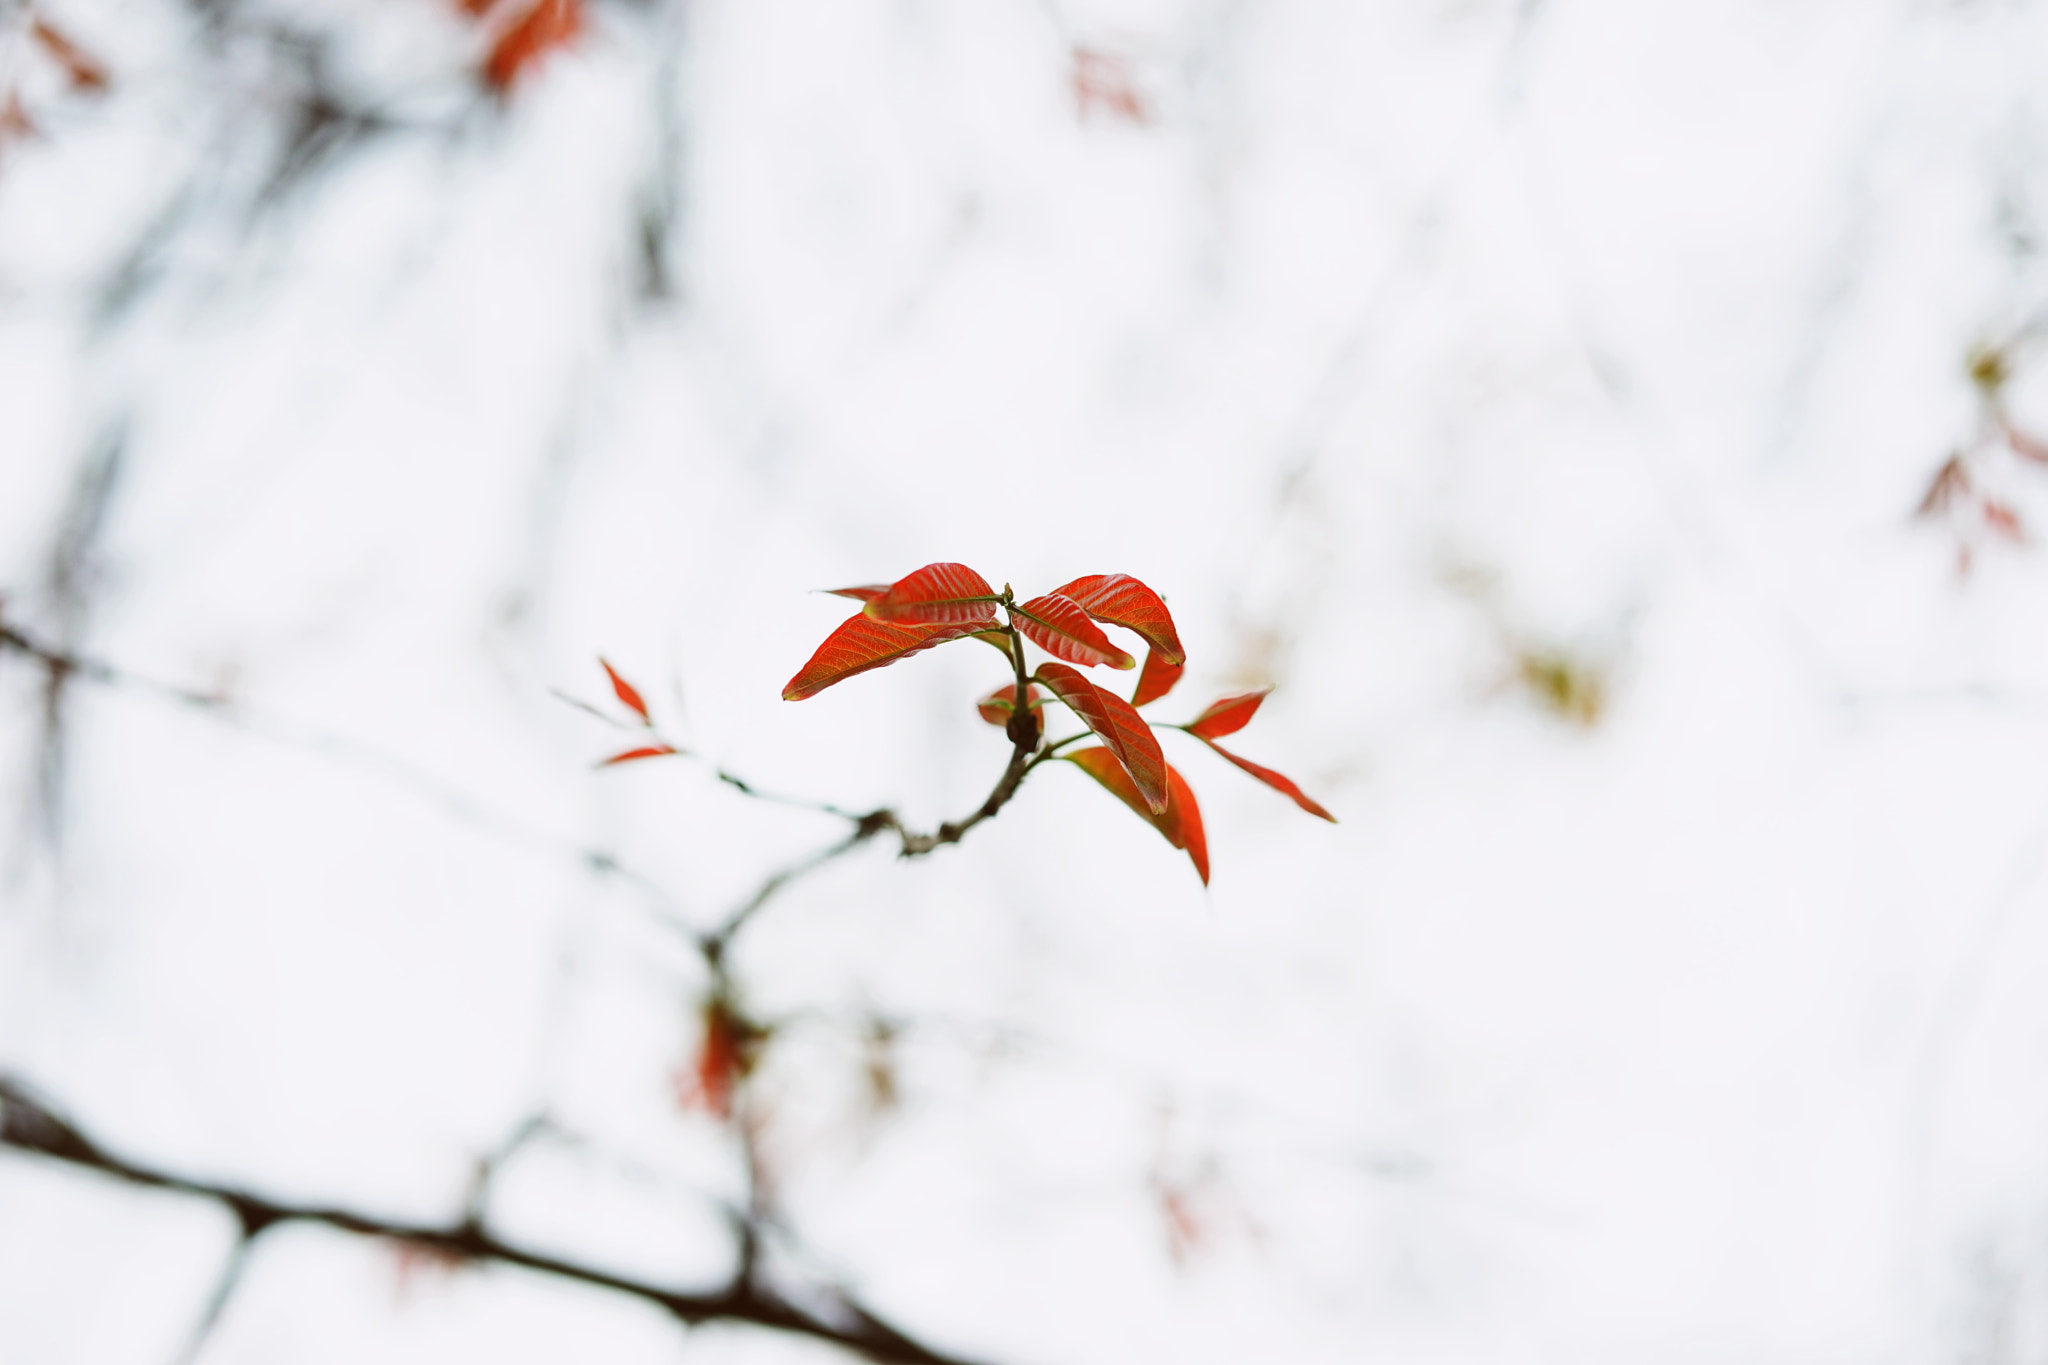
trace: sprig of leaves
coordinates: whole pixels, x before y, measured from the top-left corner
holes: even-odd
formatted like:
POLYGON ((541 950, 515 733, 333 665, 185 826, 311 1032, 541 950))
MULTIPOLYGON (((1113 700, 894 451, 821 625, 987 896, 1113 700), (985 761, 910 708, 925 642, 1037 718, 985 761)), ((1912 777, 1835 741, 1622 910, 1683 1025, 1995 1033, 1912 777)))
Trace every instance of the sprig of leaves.
POLYGON ((1205 828, 1196 798, 1181 774, 1167 763, 1153 729, 1179 730, 1200 741, 1230 763, 1293 800, 1302 810, 1334 823, 1335 817, 1286 776, 1224 749, 1215 740, 1240 731, 1251 721, 1271 689, 1222 697, 1184 725, 1150 721, 1138 710, 1171 694, 1185 670, 1186 654, 1164 599, 1137 578, 1124 574, 1084 575, 1046 594, 1020 601, 1007 583, 1000 591, 965 564, 938 561, 890 583, 827 590, 862 603, 862 611, 838 625, 783 690, 785 700, 805 700, 838 683, 956 639, 978 638, 1004 651, 1015 678, 976 702, 981 718, 1004 729, 1017 749, 1003 781, 975 820, 993 814, 1030 769, 1052 758, 1073 762, 1155 827, 1174 847, 1186 851, 1205 885, 1209 874, 1205 828), (1129 701, 1093 682, 1080 668, 1132 669, 1137 662, 1100 628, 1105 625, 1133 631, 1148 647, 1129 701), (1043 714, 1047 700, 1058 700, 1102 742, 1096 747, 1060 752, 1085 735, 1047 742, 1043 714), (1053 657, 1027 673, 1023 657, 1026 640, 1053 657))

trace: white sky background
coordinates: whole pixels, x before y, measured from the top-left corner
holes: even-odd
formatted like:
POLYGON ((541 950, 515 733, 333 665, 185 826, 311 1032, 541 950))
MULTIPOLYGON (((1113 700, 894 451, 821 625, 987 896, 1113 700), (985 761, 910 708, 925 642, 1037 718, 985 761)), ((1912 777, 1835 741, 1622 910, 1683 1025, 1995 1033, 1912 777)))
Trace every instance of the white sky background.
MULTIPOLYGON (((588 874, 573 850, 609 847, 707 923, 779 863, 838 836, 830 819, 745 801, 681 760, 592 773, 621 738, 548 695, 603 696, 603 651, 697 751, 764 785, 935 823, 977 803, 1007 754, 970 708, 1001 665, 963 643, 788 705, 777 693, 849 604, 809 593, 954 558, 1034 593, 1086 572, 1131 571, 1168 595, 1192 657, 1174 719, 1230 687, 1280 685, 1237 749, 1294 775, 1342 819, 1330 828, 1200 752, 1183 764, 1207 812, 1215 884, 1081 775, 1056 767, 961 847, 906 865, 877 848, 824 871, 768 910, 739 965, 757 1007, 799 1018, 766 1075, 781 1191, 813 1254, 918 1336, 994 1362, 2037 1362, 2048 1348, 2048 559, 1984 535, 1961 576, 1954 528, 1910 518, 1937 466, 1980 432, 1965 355, 2016 335, 2048 300, 2048 12, 2041 5, 1437 0, 611 4, 500 111, 472 101, 476 32, 437 0, 244 6, 326 36, 336 85, 400 123, 259 206, 284 125, 274 53, 209 54, 179 5, 49 5, 110 67, 104 98, 67 95, 11 25, 1 76, 27 90, 43 136, 0 148, 0 586, 9 620, 149 676, 232 696, 231 722, 126 690, 72 689, 61 843, 35 823, 39 673, 0 656, 0 756, 12 790, 0 935, 0 1059, 129 1155, 304 1200, 452 1219, 472 1160, 539 1107, 595 1145, 537 1145, 508 1170, 493 1216, 505 1236, 682 1285, 716 1285, 731 1255, 714 1206, 735 1180, 715 1127, 671 1099, 703 978, 629 884, 588 874), (70 607, 50 583, 65 506, 117 431, 119 470, 70 607), (1577 726, 1514 682, 1517 656, 1566 656, 1607 679, 1600 722, 1577 726), (869 1115, 851 1025, 870 1009, 906 1018, 900 1110, 869 1115), (1075 46, 1122 60, 1153 119, 1076 111, 1075 46), (670 297, 641 297, 637 214, 667 196, 670 297), (1184 1265, 1170 1258, 1156 1176, 1192 1190, 1206 1236, 1184 1265), (143 283, 114 310, 106 286, 145 241, 143 283)), ((755 1332, 681 1332, 640 1305, 491 1271, 400 1284, 385 1250, 308 1230, 265 1238, 203 1361, 822 1361, 831 1353, 755 1332)), ((224 1214, 0 1159, 0 1312, 10 1361, 170 1362, 230 1241, 224 1214)), ((1983 448, 1978 471, 2023 517, 2048 526, 2048 471, 1983 448)), ((2021 343, 2008 401, 2020 423, 2048 430, 2048 355, 2021 343)))

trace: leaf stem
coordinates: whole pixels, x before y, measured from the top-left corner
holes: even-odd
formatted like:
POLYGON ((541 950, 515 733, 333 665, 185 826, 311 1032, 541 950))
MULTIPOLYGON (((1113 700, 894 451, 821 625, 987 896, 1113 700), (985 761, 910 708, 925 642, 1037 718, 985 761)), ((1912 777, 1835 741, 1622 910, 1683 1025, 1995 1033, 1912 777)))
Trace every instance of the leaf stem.
MULTIPOLYGON (((901 831, 901 857, 923 856, 946 844, 956 843, 981 822, 996 815, 1013 796, 1030 770, 1054 751, 1050 746, 1041 747, 1042 731, 1035 723, 1024 735, 1012 735, 1013 750, 1008 764, 984 803, 965 819, 946 823, 929 835, 901 831)), ((1016 691, 1014 695, 1021 705, 1029 696, 1030 679, 1024 668, 1023 639, 1014 625, 1006 623, 1002 629, 1009 637, 1016 691)), ((1007 584, 1000 600, 1007 609, 1012 605, 1010 589, 1007 584)), ((1027 704, 1017 714, 1032 715, 1027 704)))

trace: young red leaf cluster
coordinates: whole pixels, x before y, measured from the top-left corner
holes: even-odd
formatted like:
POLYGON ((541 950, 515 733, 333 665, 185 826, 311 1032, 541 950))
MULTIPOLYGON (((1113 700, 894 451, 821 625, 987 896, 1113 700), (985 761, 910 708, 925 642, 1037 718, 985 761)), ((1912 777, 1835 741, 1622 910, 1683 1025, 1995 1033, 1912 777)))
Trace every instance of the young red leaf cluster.
POLYGON ((2018 425, 2008 408, 2004 390, 2013 376, 2015 358, 2008 347, 1981 347, 1972 352, 1966 370, 1979 391, 1983 414, 1975 440, 1955 451, 1937 468, 1916 509, 1916 518, 1945 521, 1955 540, 1958 573, 1968 574, 1978 547, 1990 539, 2023 546, 2031 542, 2029 527, 2014 502, 2002 493, 2011 469, 2048 465, 2048 442, 2018 425))
MULTIPOLYGON (((1143 582, 1124 574, 1088 575, 1020 603, 1007 585, 998 593, 982 575, 962 564, 939 561, 893 582, 828 590, 863 603, 862 610, 839 625, 782 691, 786 700, 802 700, 848 678, 955 639, 977 637, 1002 649, 1018 680, 996 688, 976 704, 982 720, 1003 728, 1016 747, 1011 778, 981 817, 993 812, 1023 774, 1025 759, 1068 758, 1156 827, 1175 848, 1186 850, 1205 884, 1209 878, 1206 835, 1196 798, 1181 774, 1167 763, 1151 725, 1137 708, 1168 696, 1183 675, 1186 655, 1166 603, 1143 582), (1102 624, 1128 629, 1147 643, 1146 657, 1130 700, 1103 688, 1073 666, 1130 669, 1136 661, 1102 632, 1102 624), (1058 752, 1080 737, 1048 741, 1043 725, 1044 692, 1061 703, 1103 744, 1064 755, 1058 752), (1026 677, 1022 654, 1027 639, 1051 656, 1026 677), (1018 712, 1018 682, 1025 683, 1026 715, 1018 712)), ((1285 776, 1221 748, 1215 740, 1245 728, 1268 693, 1261 691, 1223 697, 1181 728, 1243 771, 1288 796, 1305 811, 1334 823, 1334 817, 1285 776)))

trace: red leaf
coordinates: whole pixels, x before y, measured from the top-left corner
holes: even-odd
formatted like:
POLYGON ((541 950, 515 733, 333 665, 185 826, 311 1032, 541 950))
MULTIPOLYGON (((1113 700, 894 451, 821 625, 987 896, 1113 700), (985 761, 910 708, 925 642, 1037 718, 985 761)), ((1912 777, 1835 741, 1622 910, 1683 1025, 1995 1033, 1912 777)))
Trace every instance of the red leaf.
POLYGON ((582 0, 538 0, 498 36, 487 58, 483 72, 484 81, 496 92, 503 94, 532 66, 550 51, 568 45, 580 32, 583 25, 582 0))
POLYGON ((1168 766, 1169 797, 1164 813, 1153 813, 1121 764, 1107 748, 1095 747, 1064 755, 1159 830, 1173 847, 1187 851, 1205 887, 1210 881, 1205 832, 1199 807, 1189 786, 1178 771, 1168 766))
POLYGON ((830 594, 861 601, 865 603, 882 596, 888 592, 890 585, 865 585, 838 589, 824 590, 830 594))
POLYGON ((961 563, 939 562, 923 567, 890 585, 885 593, 868 601, 864 612, 873 620, 900 625, 986 625, 996 619, 996 595, 988 583, 977 573, 961 563))
POLYGON ((1168 791, 1165 759, 1147 723, 1127 701, 1096 686, 1073 668, 1055 661, 1041 665, 1035 675, 1099 737, 1122 763, 1153 814, 1166 810, 1168 791))
MULTIPOLYGON (((994 690, 976 704, 980 717, 989 724, 999 727, 1006 727, 1015 709, 1015 684, 1008 684, 994 690)), ((1027 704, 1034 711, 1040 714, 1042 727, 1042 692, 1036 685, 1029 685, 1026 692, 1027 704)))
POLYGON ((1988 527, 2014 543, 2025 544, 2027 540, 2026 530, 2017 512, 2009 504, 1993 499, 1986 499, 1982 507, 1982 515, 1988 527))
POLYGON ((4 105, 0 107, 0 143, 20 138, 32 137, 39 131, 28 113, 17 92, 10 92, 4 105))
POLYGON ((2001 422, 2007 442, 2017 455, 2037 463, 2048 464, 2048 444, 2008 422, 2001 422))
POLYGON ((979 623, 960 625, 888 625, 856 613, 838 626, 784 689, 783 699, 793 701, 805 699, 842 680, 888 664, 927 648, 974 633, 979 623))
POLYGON ((1131 701, 1134 707, 1143 706, 1168 694, 1178 682, 1184 670, 1184 665, 1167 663, 1158 650, 1149 648, 1131 701))
POLYGON ((688 1075, 677 1076, 677 1100, 687 1107, 700 1104, 721 1120, 732 1117, 732 1101, 739 1082, 752 1070, 762 1038, 759 1032, 735 1017, 721 1001, 708 1002, 702 1016, 702 1038, 688 1075))
POLYGON ((63 66, 70 83, 75 90, 101 92, 108 87, 110 80, 106 67, 71 39, 43 18, 37 17, 31 24, 31 35, 57 63, 63 66))
POLYGON ((464 13, 472 17, 480 17, 495 5, 496 0, 455 0, 457 7, 464 13))
POLYGON ((1185 655, 1171 617, 1162 599, 1141 581, 1124 574, 1084 576, 1053 591, 1073 599, 1094 619, 1134 630, 1165 657, 1165 663, 1184 665, 1185 655))
POLYGON ((674 747, 666 744, 637 748, 614 755, 601 761, 597 766, 602 767, 643 759, 674 754, 678 752, 674 747))
POLYGON ((638 691, 618 674, 601 656, 599 660, 607 675, 619 700, 641 718, 643 724, 652 725, 651 717, 647 707, 638 691))
POLYGON ((1104 664, 1120 669, 1130 669, 1136 663, 1129 655, 1117 648, 1089 618, 1086 612, 1071 599, 1059 594, 1051 594, 1033 599, 1012 609, 1010 613, 1012 623, 1024 635, 1058 658, 1085 666, 1104 664))
POLYGON ((1211 741, 1204 739, 1212 749, 1227 760, 1259 780, 1289 796, 1306 812, 1337 824, 1336 818, 1309 797, 1293 782, 1278 772, 1265 768, 1228 751, 1211 741))
POLYGON ((1084 120, 1097 110, 1140 126, 1149 125, 1153 112, 1135 85, 1127 60, 1120 56, 1077 45, 1073 50, 1072 87, 1078 113, 1084 120))
POLYGON ((1265 698, 1272 691, 1271 687, 1257 691, 1230 696, 1213 703, 1184 728, 1189 733, 1203 739, 1213 739, 1239 731, 1251 720, 1265 698))

